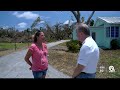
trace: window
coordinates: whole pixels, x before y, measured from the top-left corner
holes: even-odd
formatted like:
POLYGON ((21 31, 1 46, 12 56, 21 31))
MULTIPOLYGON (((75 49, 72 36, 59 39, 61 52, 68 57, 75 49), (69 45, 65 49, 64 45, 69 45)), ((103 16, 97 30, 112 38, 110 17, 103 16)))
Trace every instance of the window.
POLYGON ((119 27, 115 27, 115 32, 116 30, 115 34, 115 37, 119 37, 119 27))
POLYGON ((117 26, 113 26, 110 28, 111 27, 106 27, 106 37, 119 37, 119 27, 117 26))
POLYGON ((106 27, 106 37, 110 37, 110 27, 106 27))
POLYGON ((114 27, 111 27, 111 37, 114 37, 115 33, 114 27))

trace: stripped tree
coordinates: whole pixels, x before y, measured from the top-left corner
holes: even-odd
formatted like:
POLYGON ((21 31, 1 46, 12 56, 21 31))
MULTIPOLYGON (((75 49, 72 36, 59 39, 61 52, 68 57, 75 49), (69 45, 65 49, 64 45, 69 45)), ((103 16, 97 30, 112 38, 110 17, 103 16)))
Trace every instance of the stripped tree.
POLYGON ((41 20, 40 17, 36 17, 38 18, 33 22, 31 26, 31 30, 33 30, 38 24, 41 20))
MULTIPOLYGON (((80 11, 71 11, 76 19, 77 20, 77 24, 82 23, 84 23, 84 17, 81 18, 80 11)), ((95 11, 93 11, 86 22, 86 24, 90 26, 90 22, 93 15, 94 15, 95 11)), ((79 42, 79 45, 81 45, 81 42, 79 42)))
MULTIPOLYGON (((71 11, 76 19, 77 21, 77 23, 82 23, 84 21, 84 17, 81 18, 80 11, 71 11)), ((86 23, 88 26, 90 23, 90 21, 95 12, 94 10, 89 17, 86 23)))

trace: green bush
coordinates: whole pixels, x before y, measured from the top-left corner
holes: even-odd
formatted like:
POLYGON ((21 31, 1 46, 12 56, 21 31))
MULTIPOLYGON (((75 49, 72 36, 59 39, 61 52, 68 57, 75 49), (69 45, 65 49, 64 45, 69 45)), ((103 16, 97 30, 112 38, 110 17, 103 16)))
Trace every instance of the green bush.
POLYGON ((111 44, 111 49, 118 49, 119 48, 118 44, 118 40, 117 39, 113 39, 110 44, 111 44))
POLYGON ((68 42, 67 41, 66 45, 69 51, 74 52, 72 53, 76 53, 80 50, 81 44, 78 42, 80 41, 74 40, 72 40, 68 42))

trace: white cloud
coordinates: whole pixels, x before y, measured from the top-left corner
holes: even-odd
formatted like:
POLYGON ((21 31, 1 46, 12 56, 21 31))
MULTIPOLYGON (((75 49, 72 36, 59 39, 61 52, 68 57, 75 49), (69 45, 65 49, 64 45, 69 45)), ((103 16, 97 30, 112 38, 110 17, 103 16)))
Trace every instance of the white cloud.
POLYGON ((9 26, 4 26, 1 28, 5 29, 9 28, 9 26))
POLYGON ((45 23, 45 21, 40 21, 40 24, 45 23))
POLYGON ((44 18, 49 19, 51 17, 46 17, 44 18))
POLYGON ((64 14, 65 11, 51 11, 52 13, 57 14, 64 14))
MULTIPOLYGON (((12 14, 19 18, 32 19, 36 19, 39 15, 32 12, 29 12, 29 11, 21 13, 21 14, 16 11, 17 12, 15 12, 12 14)), ((49 19, 51 17, 41 16, 40 15, 40 19, 44 20, 45 19, 49 19)))
POLYGON ((19 18, 31 19, 35 19, 40 15, 27 11, 29 12, 25 12, 21 14, 17 12, 15 12, 12 14, 19 18))
POLYGON ((27 23, 23 22, 18 24, 18 28, 25 28, 27 25, 27 23))
POLYGON ((47 19, 51 18, 50 17, 40 16, 40 17, 42 20, 47 19))
POLYGON ((15 12, 12 14, 17 16, 18 14, 18 12, 15 12))

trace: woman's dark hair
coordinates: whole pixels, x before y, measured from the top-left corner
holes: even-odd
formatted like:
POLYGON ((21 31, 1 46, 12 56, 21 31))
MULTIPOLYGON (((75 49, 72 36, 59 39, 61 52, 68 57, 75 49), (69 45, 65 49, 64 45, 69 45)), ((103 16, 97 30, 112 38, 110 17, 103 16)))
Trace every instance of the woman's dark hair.
POLYGON ((37 30, 34 37, 34 43, 38 42, 37 41, 37 36, 38 38, 41 32, 40 30, 37 30))

